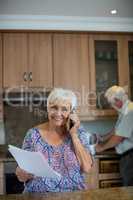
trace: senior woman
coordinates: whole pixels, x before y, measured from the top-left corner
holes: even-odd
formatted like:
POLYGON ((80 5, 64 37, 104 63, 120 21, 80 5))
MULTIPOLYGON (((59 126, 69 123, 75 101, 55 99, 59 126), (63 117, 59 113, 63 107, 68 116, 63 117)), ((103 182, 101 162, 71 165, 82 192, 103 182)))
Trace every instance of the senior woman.
POLYGON ((88 173, 91 168, 92 164, 92 160, 91 155, 89 151, 89 144, 87 136, 85 131, 80 128, 80 121, 75 113, 71 114, 71 112, 76 106, 76 96, 72 91, 59 88, 55 88, 50 94, 47 101, 48 122, 41 124, 38 126, 30 129, 25 136, 22 148, 29 151, 38 151, 42 153, 51 167, 56 171, 61 174, 61 178, 36 177, 33 175, 17 167, 16 172, 17 177, 20 181, 25 183, 24 192, 59 192, 79 190, 87 189, 87 185, 85 183, 85 178, 84 173, 88 173), (67 125, 70 118, 73 122, 73 126, 68 131, 67 125))

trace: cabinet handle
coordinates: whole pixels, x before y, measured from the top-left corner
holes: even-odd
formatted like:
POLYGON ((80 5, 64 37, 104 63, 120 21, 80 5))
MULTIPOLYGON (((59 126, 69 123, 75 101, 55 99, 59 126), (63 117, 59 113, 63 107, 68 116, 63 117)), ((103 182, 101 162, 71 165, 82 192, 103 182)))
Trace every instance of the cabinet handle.
POLYGON ((29 75, 29 80, 32 81, 32 72, 30 72, 29 75))
POLYGON ((27 73, 25 71, 23 74, 23 79, 26 83, 27 79, 27 73))

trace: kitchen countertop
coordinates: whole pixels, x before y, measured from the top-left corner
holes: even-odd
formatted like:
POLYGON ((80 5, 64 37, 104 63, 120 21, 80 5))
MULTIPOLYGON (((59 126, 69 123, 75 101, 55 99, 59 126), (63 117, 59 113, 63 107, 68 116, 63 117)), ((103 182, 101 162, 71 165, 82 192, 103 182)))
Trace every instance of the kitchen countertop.
POLYGON ((98 153, 93 157, 98 158, 113 158, 111 157, 115 158, 113 157, 119 157, 120 155, 116 153, 115 149, 113 148, 108 150, 107 150, 100 153, 98 153))
POLYGON ((69 192, 59 193, 54 193, 36 194, 22 194, 4 195, 0 195, 0 200, 63 200, 100 200, 98 199, 107 200, 133 200, 133 186, 129 186, 131 187, 125 187, 109 188, 99 189, 84 191, 69 192))

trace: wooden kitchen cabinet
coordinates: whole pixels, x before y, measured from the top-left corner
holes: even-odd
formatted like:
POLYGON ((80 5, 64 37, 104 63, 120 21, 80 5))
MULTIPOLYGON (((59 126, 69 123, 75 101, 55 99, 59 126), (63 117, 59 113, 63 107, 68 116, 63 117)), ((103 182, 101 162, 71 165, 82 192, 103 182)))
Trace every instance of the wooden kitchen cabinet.
POLYGON ((132 72, 133 67, 132 60, 133 44, 132 40, 133 36, 128 36, 128 38, 126 34, 109 34, 101 33, 85 34, 80 33, 79 35, 75 33, 71 34, 66 33, 62 34, 58 33, 59 34, 54 34, 53 45, 53 52, 54 56, 53 60, 54 70, 54 86, 58 87, 62 87, 69 88, 75 91, 78 91, 81 99, 80 104, 82 109, 80 111, 80 118, 83 120, 89 120, 97 119, 105 117, 113 117, 117 115, 116 111, 112 109, 104 97, 105 91, 111 86, 115 85, 119 85, 126 88, 130 87, 129 94, 131 93, 133 99, 133 86, 132 81, 133 77, 132 72))
MULTIPOLYGON (((3 48, 0 59, 1 66, 3 62, 3 77, 0 81, 0 86, 2 83, 2 79, 4 88, 24 86, 30 88, 41 87, 46 88, 61 87, 71 89, 75 92, 78 98, 79 111, 81 120, 92 120, 100 118, 116 116, 116 112, 112 109, 110 107, 104 97, 104 93, 111 85, 129 86, 132 100, 133 98, 133 86, 132 81, 133 77, 132 72, 133 66, 132 62, 133 36, 125 34, 119 34, 111 33, 113 34, 101 33, 79 33, 75 32, 71 33, 66 32, 62 33, 30 32, 21 33, 17 32, 10 32, 6 33, 1 33, 3 40, 3 45, 0 45, 0 50, 3 48)), ((0 40, 1 42, 1 35, 0 40)))
POLYGON ((91 101, 92 107, 91 105, 92 109, 97 110, 97 116, 104 115, 115 115, 115 110, 111 109, 104 96, 105 91, 111 86, 116 85, 125 86, 129 86, 129 72, 127 54, 127 49, 125 49, 125 39, 123 35, 117 35, 111 34, 113 35, 103 34, 92 34, 94 35, 90 35, 89 39, 90 59, 90 85, 92 93, 96 94, 96 98, 91 101))
POLYGON ((66 33, 58 33, 53 35, 53 57, 54 77, 54 86, 57 87, 64 87, 62 88, 72 89, 77 95, 78 99, 78 103, 80 111, 80 113, 87 109, 88 109, 88 107, 85 94, 86 95, 87 95, 89 91, 90 87, 89 82, 89 72, 90 74, 89 67, 89 61, 88 40, 88 35, 86 34, 66 33))
POLYGON ((47 33, 4 33, 3 36, 3 54, 4 86, 5 88, 10 87, 18 87, 22 86, 33 87, 46 87, 44 88, 52 87, 52 38, 51 34, 47 33))
POLYGON ((129 90, 131 99, 133 102, 133 36, 127 36, 126 39, 126 44, 125 45, 128 50, 128 57, 129 71, 130 85, 130 92, 129 90))
POLYGON ((93 166, 89 173, 86 176, 86 182, 88 185, 89 189, 105 188, 110 187, 122 186, 121 175, 120 177, 119 166, 119 159, 118 155, 111 156, 107 155, 106 156, 102 155, 99 157, 97 154, 93 162, 93 166))
POLYGON ((4 162, 0 161, 0 194, 4 194, 5 192, 5 183, 4 170, 4 162))
POLYGON ((116 157, 112 158, 100 158, 99 161, 99 178, 98 176, 99 184, 99 188, 116 187, 122 186, 122 182, 119 170, 119 157, 116 157))
POLYGON ((3 119, 3 108, 2 95, 2 77, 3 79, 2 74, 2 36, 0 33, 0 123, 3 119))
MULTIPOLYGON (((88 174, 86 174, 86 183, 90 189, 104 188, 109 187, 122 186, 122 183, 119 171, 119 159, 118 155, 114 154, 115 155, 107 155, 101 154, 100 156, 98 155, 97 154, 93 161, 93 166, 92 168, 88 174)), ((6 189, 7 182, 6 181, 6 175, 8 174, 12 174, 14 173, 17 166, 17 164, 12 158, 10 159, 8 158, 0 161, 0 194, 4 194, 7 192, 6 189)))
POLYGON ((29 86, 32 87, 38 87, 51 88, 53 83, 52 80, 52 73, 53 75, 52 68, 52 35, 48 33, 31 33, 28 35, 29 47, 29 65, 28 63, 29 71, 29 86))
POLYGON ((2 84, 2 35, 0 33, 0 92, 1 94, 2 84))
POLYGON ((28 52, 27 45, 28 47, 27 40, 27 34, 23 33, 4 33, 3 38, 3 78, 4 84, 3 82, 4 87, 13 87, 26 86, 27 84, 27 74, 28 56, 28 52))

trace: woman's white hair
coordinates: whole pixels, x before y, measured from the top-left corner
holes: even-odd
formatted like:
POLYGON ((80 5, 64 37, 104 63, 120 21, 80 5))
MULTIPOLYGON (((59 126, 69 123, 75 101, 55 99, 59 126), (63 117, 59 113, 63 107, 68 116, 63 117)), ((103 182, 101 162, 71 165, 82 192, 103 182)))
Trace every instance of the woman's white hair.
POLYGON ((77 98, 75 94, 70 90, 65 89, 61 88, 56 88, 52 90, 48 97, 47 102, 47 106, 48 108, 49 104, 51 104, 57 101, 69 101, 71 105, 71 109, 75 109, 77 106, 77 98))
POLYGON ((128 95, 126 93, 125 89, 123 87, 117 86, 116 85, 111 87, 106 91, 105 96, 110 103, 113 103, 115 99, 116 98, 122 101, 123 102, 124 102, 128 99, 128 95))

